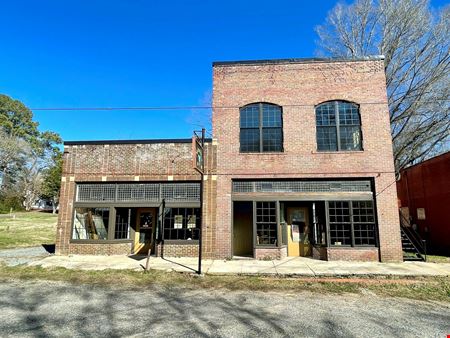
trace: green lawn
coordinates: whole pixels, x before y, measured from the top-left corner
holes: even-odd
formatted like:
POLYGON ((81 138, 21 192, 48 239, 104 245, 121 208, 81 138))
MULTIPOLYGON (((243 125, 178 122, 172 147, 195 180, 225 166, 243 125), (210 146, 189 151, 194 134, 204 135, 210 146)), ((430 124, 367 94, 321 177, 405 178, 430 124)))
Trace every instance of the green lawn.
POLYGON ((57 216, 50 213, 38 212, 16 212, 14 218, 8 215, 1 215, 0 220, 0 249, 10 248, 35 246, 43 244, 51 244, 55 243, 57 216))

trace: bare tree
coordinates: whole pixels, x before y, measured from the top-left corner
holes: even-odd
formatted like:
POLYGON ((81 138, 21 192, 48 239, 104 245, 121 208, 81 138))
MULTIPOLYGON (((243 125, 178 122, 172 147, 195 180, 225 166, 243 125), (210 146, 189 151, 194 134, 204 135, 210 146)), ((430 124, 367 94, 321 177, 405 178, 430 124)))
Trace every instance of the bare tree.
POLYGON ((0 192, 4 189, 7 183, 8 178, 8 174, 11 174, 13 172, 17 172, 17 168, 21 166, 26 160, 28 153, 29 155, 30 148, 25 141, 13 135, 8 134, 0 127, 0 192))
POLYGON ((30 211, 34 203, 38 200, 40 196, 42 191, 43 177, 42 173, 45 166, 42 163, 41 159, 35 156, 30 158, 26 165, 22 168, 17 187, 20 192, 23 199, 23 205, 27 211, 30 211))
POLYGON ((385 65, 392 137, 394 145, 394 155, 397 172, 404 167, 421 161, 438 153, 448 150, 450 146, 450 106, 449 102, 450 84, 450 5, 437 11, 431 9, 427 0, 356 0, 351 5, 337 4, 329 14, 324 24, 315 28, 319 38, 320 53, 337 57, 362 57, 375 54, 383 54, 385 58, 385 65))

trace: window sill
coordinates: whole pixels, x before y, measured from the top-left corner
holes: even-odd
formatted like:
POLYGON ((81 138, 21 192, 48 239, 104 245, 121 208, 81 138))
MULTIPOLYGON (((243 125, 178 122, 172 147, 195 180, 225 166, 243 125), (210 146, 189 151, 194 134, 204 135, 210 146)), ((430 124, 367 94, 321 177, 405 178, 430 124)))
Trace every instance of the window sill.
POLYGON ((378 247, 376 246, 368 246, 370 245, 364 246, 353 246, 355 247, 349 246, 336 246, 332 245, 327 248, 338 249, 348 250, 351 249, 361 250, 364 249, 378 249, 378 247))
POLYGON ((342 151, 324 151, 314 150, 316 151, 311 151, 311 154, 351 154, 360 153, 364 153, 364 150, 360 150, 348 151, 350 150, 342 151))
POLYGON ((197 240, 164 240, 164 242, 162 245, 166 244, 169 245, 198 245, 199 243, 199 241, 197 240))
POLYGON ((239 152, 239 155, 286 155, 286 153, 284 152, 239 152))
POLYGON ((105 240, 93 239, 71 239, 70 242, 72 244, 116 244, 127 243, 131 243, 134 241, 130 239, 105 240))

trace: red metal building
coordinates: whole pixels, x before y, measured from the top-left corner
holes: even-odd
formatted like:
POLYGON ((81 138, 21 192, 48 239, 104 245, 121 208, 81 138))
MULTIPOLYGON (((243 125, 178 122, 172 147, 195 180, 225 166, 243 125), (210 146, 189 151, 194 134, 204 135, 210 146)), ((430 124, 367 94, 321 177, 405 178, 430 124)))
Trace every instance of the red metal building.
POLYGON ((450 254, 450 151, 401 171, 401 178, 397 183, 397 187, 399 202, 404 215, 409 215, 410 223, 417 225, 417 229, 422 238, 427 240, 428 253, 450 254))

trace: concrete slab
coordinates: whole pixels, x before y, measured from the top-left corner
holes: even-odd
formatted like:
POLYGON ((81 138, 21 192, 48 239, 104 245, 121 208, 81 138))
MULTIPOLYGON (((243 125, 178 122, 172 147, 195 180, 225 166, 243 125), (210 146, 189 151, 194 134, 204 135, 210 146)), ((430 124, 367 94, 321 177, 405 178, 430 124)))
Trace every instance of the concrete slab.
MULTIPOLYGON (((330 262, 320 261, 302 257, 289 257, 282 260, 270 261, 246 260, 202 260, 202 272, 206 274, 215 274, 219 275, 236 274, 306 276, 430 276, 450 276, 450 264, 444 263, 405 262, 401 263, 359 262, 334 261, 330 262)), ((57 256, 53 255, 27 264, 31 266, 54 267, 62 267, 70 269, 91 270, 120 269, 143 270, 146 263, 146 257, 132 256, 95 256, 83 255, 57 256)), ((196 273, 198 266, 198 258, 163 258, 150 257, 149 268, 164 271, 172 271, 188 273, 196 273)))

